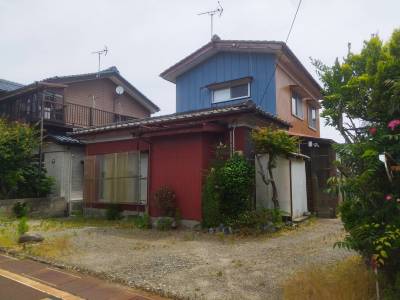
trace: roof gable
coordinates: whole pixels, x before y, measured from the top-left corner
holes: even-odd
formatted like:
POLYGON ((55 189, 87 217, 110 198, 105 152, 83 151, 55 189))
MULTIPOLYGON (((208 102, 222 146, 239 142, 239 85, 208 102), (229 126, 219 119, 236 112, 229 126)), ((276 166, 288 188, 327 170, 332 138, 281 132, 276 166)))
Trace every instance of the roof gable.
POLYGON ((46 82, 61 83, 67 84, 70 83, 101 79, 105 78, 109 79, 117 85, 123 86, 126 91, 131 97, 135 99, 152 113, 158 112, 161 109, 156 105, 137 89, 128 81, 122 76, 117 68, 114 66, 107 69, 94 73, 79 74, 75 75, 63 76, 57 76, 45 79, 46 82))
POLYGON ((160 74, 162 78, 171 82, 176 83, 176 78, 189 70, 202 63, 219 52, 245 52, 278 54, 283 56, 302 72, 303 72, 313 85, 319 90, 321 89, 320 85, 317 82, 285 43, 280 41, 263 41, 241 40, 221 40, 216 34, 211 41, 205 45, 172 66, 160 74))

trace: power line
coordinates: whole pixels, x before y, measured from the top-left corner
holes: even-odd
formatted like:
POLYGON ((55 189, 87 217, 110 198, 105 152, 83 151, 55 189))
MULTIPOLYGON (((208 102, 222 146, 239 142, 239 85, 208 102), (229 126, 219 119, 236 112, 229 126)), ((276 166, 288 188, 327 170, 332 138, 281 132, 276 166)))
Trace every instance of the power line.
MULTIPOLYGON (((302 1, 303 0, 299 0, 299 2, 296 11, 292 20, 290 28, 285 40, 285 44, 287 44, 288 41, 291 33, 300 8, 302 1)), ((260 105, 264 100, 264 98, 266 94, 270 84, 275 75, 277 67, 277 63, 276 62, 274 70, 270 77, 265 89, 261 98, 260 105)), ((279 60, 283 54, 282 50, 278 57, 277 61, 279 61, 279 60)))

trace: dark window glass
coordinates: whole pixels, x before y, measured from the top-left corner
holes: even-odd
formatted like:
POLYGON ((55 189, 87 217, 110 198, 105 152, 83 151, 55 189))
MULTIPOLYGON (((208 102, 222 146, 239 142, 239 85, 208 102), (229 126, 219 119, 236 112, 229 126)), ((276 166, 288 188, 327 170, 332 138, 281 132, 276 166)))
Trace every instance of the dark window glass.
POLYGON ((231 88, 231 99, 243 97, 245 97, 249 96, 248 93, 248 84, 242 84, 244 85, 240 85, 232 87, 231 88))

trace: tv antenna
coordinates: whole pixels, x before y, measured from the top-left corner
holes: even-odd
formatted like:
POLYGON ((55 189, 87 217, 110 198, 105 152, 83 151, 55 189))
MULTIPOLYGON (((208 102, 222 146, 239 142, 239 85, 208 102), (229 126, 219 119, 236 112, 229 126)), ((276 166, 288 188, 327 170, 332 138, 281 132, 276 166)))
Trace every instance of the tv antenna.
POLYGON ((200 13, 197 15, 209 15, 211 20, 211 40, 213 36, 213 19, 214 15, 218 14, 220 18, 223 12, 223 8, 218 0, 218 8, 217 8, 213 10, 200 13))
POLYGON ((104 49, 102 50, 92 52, 92 54, 97 54, 98 56, 98 73, 100 73, 101 67, 101 55, 102 55, 106 56, 108 52, 108 50, 107 46, 104 46, 104 49))

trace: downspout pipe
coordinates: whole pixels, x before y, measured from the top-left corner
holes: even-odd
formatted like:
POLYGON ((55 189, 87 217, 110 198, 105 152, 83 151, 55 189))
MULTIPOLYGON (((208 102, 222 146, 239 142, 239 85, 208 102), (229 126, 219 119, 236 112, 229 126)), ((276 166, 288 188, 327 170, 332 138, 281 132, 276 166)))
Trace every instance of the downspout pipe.
POLYGON ((229 127, 231 128, 230 133, 230 151, 231 149, 230 153, 232 157, 235 152, 236 145, 235 144, 235 130, 237 126, 236 124, 233 124, 229 127))

